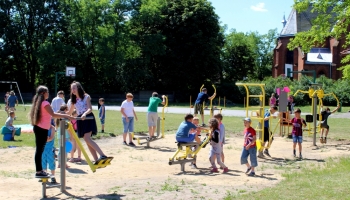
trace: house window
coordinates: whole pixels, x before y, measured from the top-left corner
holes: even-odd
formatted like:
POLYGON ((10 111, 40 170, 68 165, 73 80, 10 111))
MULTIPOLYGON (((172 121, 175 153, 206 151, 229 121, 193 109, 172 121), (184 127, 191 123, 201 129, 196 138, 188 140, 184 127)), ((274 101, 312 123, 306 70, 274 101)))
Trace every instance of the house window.
POLYGON ((293 64, 294 52, 292 51, 287 51, 286 56, 286 64, 293 64))

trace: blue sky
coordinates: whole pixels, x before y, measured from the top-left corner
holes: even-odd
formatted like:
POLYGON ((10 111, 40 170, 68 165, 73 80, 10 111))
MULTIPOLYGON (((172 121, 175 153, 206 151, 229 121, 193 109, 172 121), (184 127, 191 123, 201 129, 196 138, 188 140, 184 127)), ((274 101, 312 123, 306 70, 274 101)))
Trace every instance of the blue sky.
POLYGON ((269 29, 273 29, 277 28, 279 34, 283 26, 281 22, 285 13, 286 20, 287 19, 292 8, 294 0, 209 0, 212 4, 215 9, 216 15, 217 13, 220 18, 221 25, 225 24, 228 26, 228 30, 235 29, 239 32, 245 32, 256 31, 260 34, 264 34, 268 32, 269 29))

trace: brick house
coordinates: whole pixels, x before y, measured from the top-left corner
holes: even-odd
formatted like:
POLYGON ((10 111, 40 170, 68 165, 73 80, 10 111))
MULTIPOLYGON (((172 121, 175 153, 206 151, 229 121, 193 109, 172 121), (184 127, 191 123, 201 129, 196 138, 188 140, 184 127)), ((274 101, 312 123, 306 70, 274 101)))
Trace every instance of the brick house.
MULTIPOLYGON (((326 38, 323 45, 313 48, 307 53, 303 52, 300 48, 296 48, 293 50, 289 50, 287 46, 291 38, 294 38, 296 33, 309 30, 312 25, 312 20, 316 17, 317 13, 311 13, 311 6, 307 11, 299 13, 294 8, 291 12, 288 18, 282 20, 283 28, 277 40, 277 44, 273 56, 272 76, 277 77, 281 75, 285 76, 288 71, 306 71, 315 70, 317 77, 324 75, 329 78, 335 79, 340 79, 342 76, 342 72, 337 69, 342 66, 341 59, 350 50, 344 50, 343 46, 345 42, 345 38, 340 39, 338 40, 332 37, 326 38)), ((299 79, 301 74, 294 73, 290 75, 295 79, 299 79)), ((312 73, 306 75, 312 76, 312 73)))

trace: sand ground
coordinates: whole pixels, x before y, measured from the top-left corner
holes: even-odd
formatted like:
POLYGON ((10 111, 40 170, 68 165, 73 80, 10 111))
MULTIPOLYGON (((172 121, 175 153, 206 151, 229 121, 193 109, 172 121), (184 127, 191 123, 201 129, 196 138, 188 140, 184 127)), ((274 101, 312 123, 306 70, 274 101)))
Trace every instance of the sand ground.
MULTIPOLYGON (((53 188, 47 189, 48 199, 221 199, 229 194, 239 194, 260 190, 264 188, 273 186, 283 180, 282 173, 292 171, 299 171, 306 167, 316 167, 328 162, 327 158, 350 155, 350 146, 348 141, 330 141, 325 145, 321 145, 317 147, 312 146, 312 137, 304 137, 303 161, 299 161, 292 156, 292 140, 276 136, 270 150, 272 158, 258 159, 258 166, 255 177, 248 177, 245 173, 246 167, 240 164, 240 156, 243 140, 242 136, 237 134, 228 135, 224 148, 225 158, 225 164, 229 167, 229 172, 225 174, 219 173, 210 173, 208 157, 209 145, 198 153, 197 163, 198 169, 193 169, 186 164, 186 172, 181 172, 180 165, 168 165, 168 161, 175 151, 177 147, 175 143, 174 134, 167 134, 165 138, 152 142, 149 149, 138 145, 134 148, 122 145, 122 136, 100 139, 96 141, 108 156, 115 156, 111 166, 98 170, 93 174, 86 162, 80 163, 69 163, 70 167, 67 171, 66 185, 67 189, 65 193, 61 193, 59 188, 53 188)), ((34 176, 35 171, 34 164, 34 148, 24 147, 0 149, 0 195, 2 199, 41 199, 41 184, 34 176)), ((58 168, 56 178, 60 183, 60 173, 58 168)))

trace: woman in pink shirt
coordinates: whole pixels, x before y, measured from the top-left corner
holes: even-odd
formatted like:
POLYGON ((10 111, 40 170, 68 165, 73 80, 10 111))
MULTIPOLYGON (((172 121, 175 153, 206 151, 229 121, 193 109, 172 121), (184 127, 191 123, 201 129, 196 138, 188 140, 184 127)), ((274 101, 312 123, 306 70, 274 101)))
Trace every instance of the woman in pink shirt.
POLYGON ((48 132, 51 126, 51 117, 58 118, 62 118, 75 119, 67 114, 62 114, 54 113, 50 104, 47 100, 49 96, 49 92, 47 86, 39 86, 36 90, 36 95, 33 97, 31 110, 30 115, 31 124, 33 125, 33 129, 35 136, 36 149, 35 156, 36 174, 34 175, 38 178, 44 177, 48 177, 50 175, 42 170, 42 155, 47 140, 48 132))

